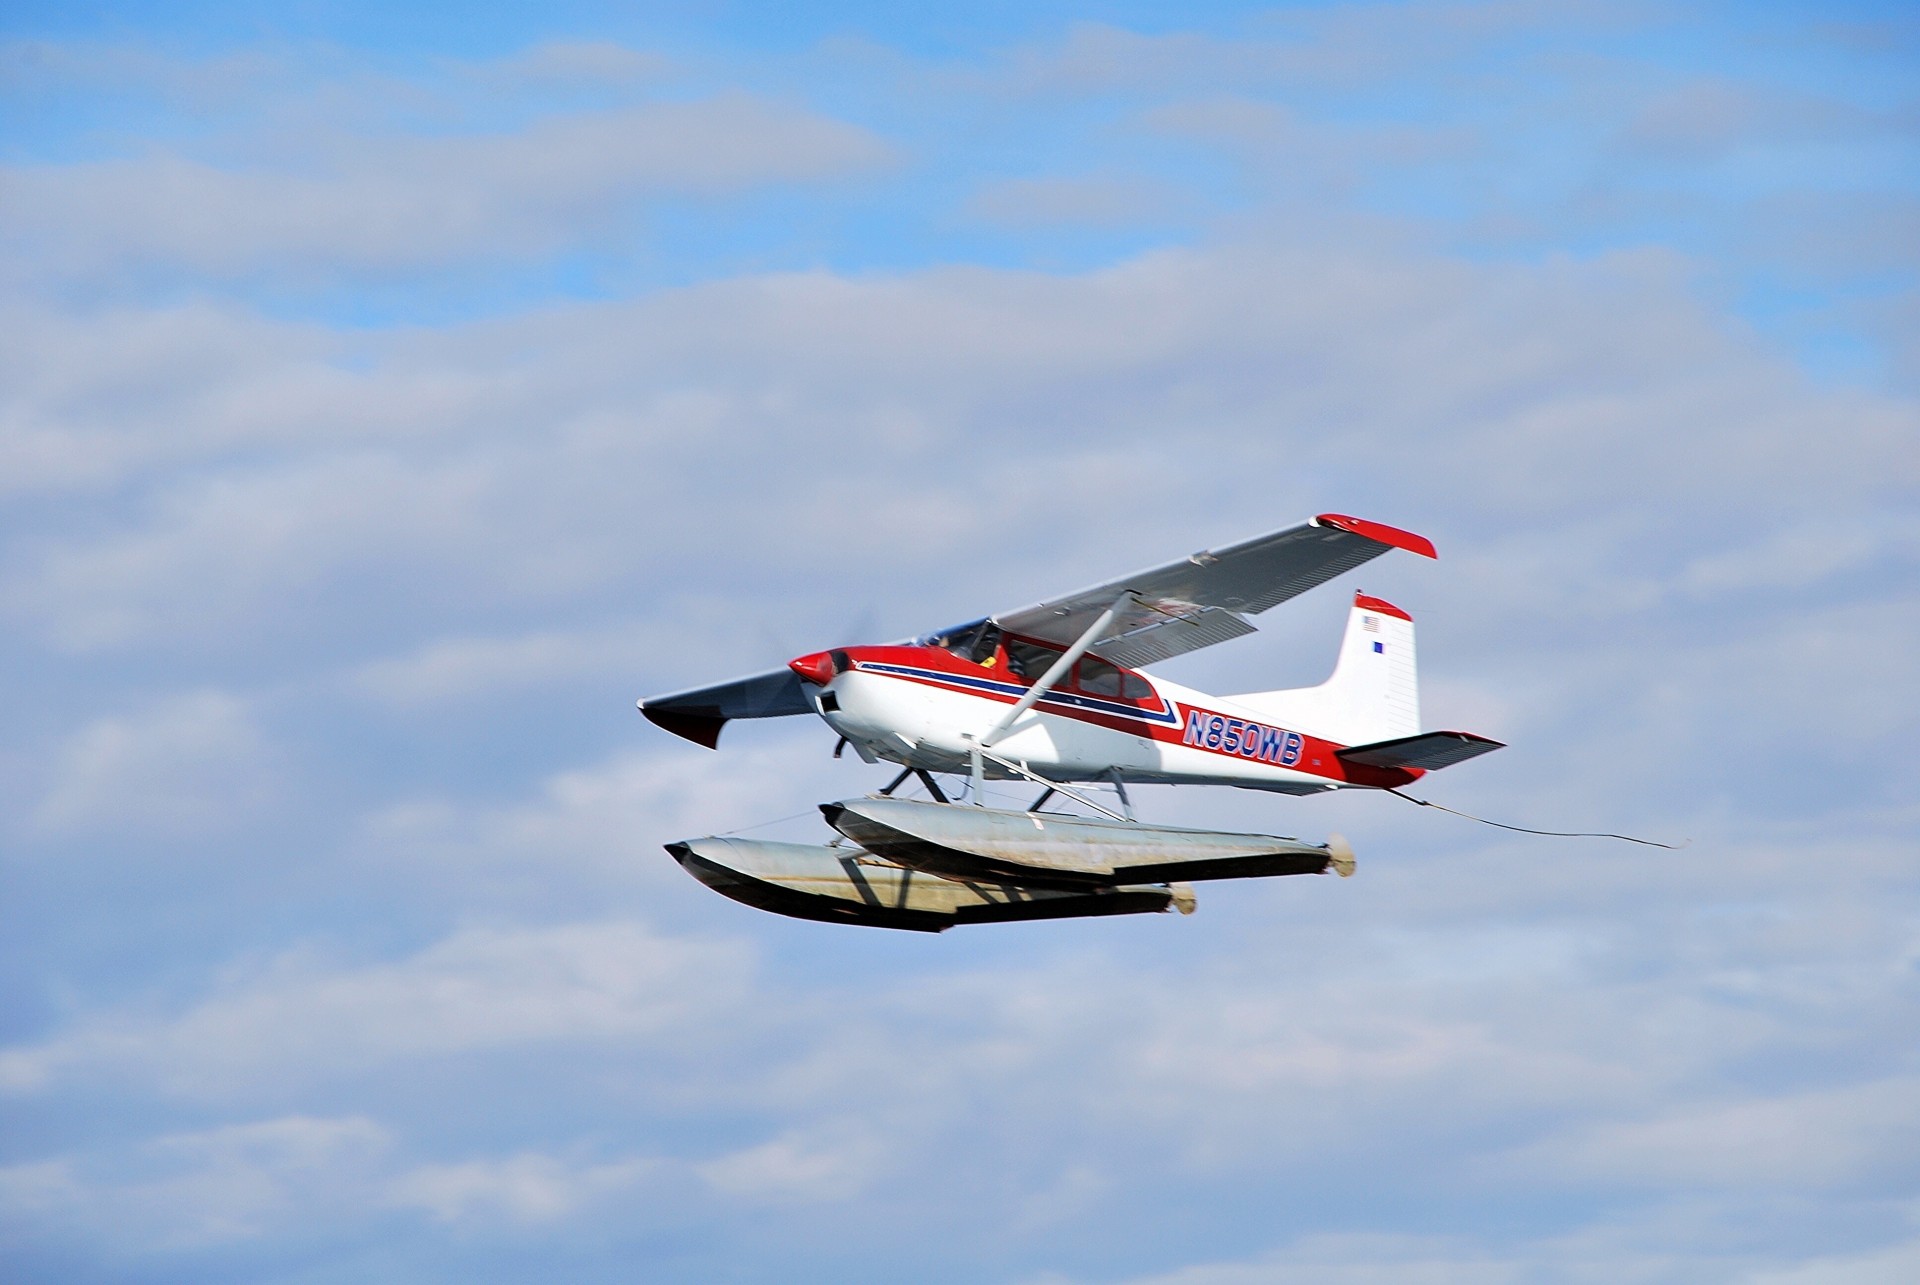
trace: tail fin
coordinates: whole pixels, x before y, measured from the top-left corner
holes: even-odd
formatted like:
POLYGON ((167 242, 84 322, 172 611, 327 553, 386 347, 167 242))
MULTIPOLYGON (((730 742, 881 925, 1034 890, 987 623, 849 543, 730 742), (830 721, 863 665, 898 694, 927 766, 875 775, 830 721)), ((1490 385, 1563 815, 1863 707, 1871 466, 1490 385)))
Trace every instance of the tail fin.
POLYGON ((1276 723, 1343 744, 1364 745, 1415 735, 1420 729, 1414 626, 1408 613, 1380 599, 1356 594, 1334 672, 1327 681, 1315 687, 1236 695, 1229 699, 1276 723))

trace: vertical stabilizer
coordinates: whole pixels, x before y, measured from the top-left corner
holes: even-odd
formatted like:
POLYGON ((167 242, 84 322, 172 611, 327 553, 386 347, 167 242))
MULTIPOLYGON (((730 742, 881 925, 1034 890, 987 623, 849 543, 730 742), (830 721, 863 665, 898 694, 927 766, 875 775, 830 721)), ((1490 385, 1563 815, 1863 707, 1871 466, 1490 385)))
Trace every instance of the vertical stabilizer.
POLYGON ((1277 724, 1343 744, 1360 745, 1413 735, 1420 730, 1414 627, 1409 613, 1380 599, 1356 594, 1334 672, 1326 682, 1314 687, 1237 695, 1227 698, 1277 724))

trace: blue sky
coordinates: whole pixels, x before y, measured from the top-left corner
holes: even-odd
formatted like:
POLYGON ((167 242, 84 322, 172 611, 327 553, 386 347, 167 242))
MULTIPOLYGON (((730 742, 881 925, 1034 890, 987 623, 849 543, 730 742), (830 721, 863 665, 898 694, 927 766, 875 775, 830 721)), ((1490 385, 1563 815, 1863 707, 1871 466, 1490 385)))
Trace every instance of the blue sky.
MULTIPOLYGON (((1415 5, 850 8, 13 5, 1 49, 0 646, 9 716, 0 730, 0 1252, 18 1280, 937 1280, 1042 1285, 1267 1285, 1311 1281, 1907 1281, 1920 1272, 1913 711, 1919 704, 1916 25, 1898 6, 1415 5), (1690 837, 1683 854, 1501 834, 1380 797, 1291 800, 1146 790, 1153 817, 1354 840, 1360 877, 1203 887, 1197 916, 967 929, 926 941, 759 916, 692 883, 658 846, 700 832, 816 835, 812 805, 881 783, 807 721, 733 727, 715 755, 645 725, 632 700, 854 638, 897 638, 1331 509, 1429 534, 1441 560, 1384 559, 1343 583, 1399 601, 1420 619, 1427 719, 1512 743, 1432 782, 1442 802, 1525 824, 1690 837)), ((1260 635, 1169 664, 1179 680, 1226 692, 1315 682, 1332 659, 1345 597, 1334 588, 1262 617, 1260 635)))

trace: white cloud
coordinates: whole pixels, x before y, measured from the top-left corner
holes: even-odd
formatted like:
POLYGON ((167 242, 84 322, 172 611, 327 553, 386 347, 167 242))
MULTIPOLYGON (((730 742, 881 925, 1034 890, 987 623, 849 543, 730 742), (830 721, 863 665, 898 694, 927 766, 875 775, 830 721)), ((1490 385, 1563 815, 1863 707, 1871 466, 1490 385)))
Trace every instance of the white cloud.
POLYGON ((853 1119, 842 1119, 810 1130, 805 1134, 791 1133, 699 1165, 696 1172, 717 1191, 725 1195, 781 1203, 844 1203, 862 1194, 874 1178, 885 1148, 863 1123, 853 1119))
POLYGON ((542 88, 578 91, 584 87, 623 86, 656 82, 671 70, 672 64, 660 55, 605 41, 549 40, 498 60, 459 67, 480 82, 497 89, 542 88))
POLYGON ((642 1159, 600 1164, 572 1163, 557 1157, 532 1152, 500 1158, 423 1165, 394 1177, 388 1188, 388 1200, 396 1206, 424 1210, 439 1222, 487 1221, 501 1216, 520 1223, 550 1223, 576 1214, 586 1204, 624 1191, 658 1167, 642 1159))
MULTIPOLYGON (((1503 1285, 1547 1279, 1585 1285, 1624 1281, 1644 1285, 1709 1279, 1736 1279, 1741 1259, 1703 1247, 1677 1252, 1615 1244, 1593 1245, 1575 1237, 1497 1246, 1480 1243, 1468 1236, 1321 1233, 1302 1237, 1281 1249, 1254 1259, 1197 1263, 1170 1271, 1130 1277, 1113 1285, 1397 1285, 1451 1285, 1462 1280, 1503 1285)), ((1063 1277, 1058 1285, 1076 1285, 1063 1277)))
POLYGON ((264 272, 295 281, 336 271, 394 273, 482 259, 537 260, 569 246, 628 237, 640 198, 669 194, 713 197, 760 185, 837 178, 886 163, 892 153, 865 129, 735 92, 699 102, 649 104, 545 119, 508 134, 329 139, 299 158, 284 155, 277 166, 244 168, 165 151, 137 159, 16 167, 0 172, 6 196, 0 236, 29 249, 13 270, 59 279, 92 279, 149 269, 228 277, 264 272))
POLYGON ((346 680, 350 688, 387 704, 416 708, 489 697, 585 675, 600 677, 631 675, 635 657, 674 645, 673 633, 658 622, 639 622, 625 626, 569 633, 548 632, 504 638, 447 638, 433 641, 410 654, 370 662, 354 670, 346 680))
POLYGON ((1649 1119, 1590 1123, 1569 1136, 1551 1138, 1536 1148, 1526 1168, 1538 1173, 1554 1169, 1572 1181, 1596 1179, 1669 1191, 1700 1186, 1853 1188, 1903 1166, 1920 1142, 1920 1084, 1913 1077, 1896 1077, 1860 1085, 1740 1100, 1722 1094, 1649 1119))
MULTIPOLYGON (((691 899, 702 904, 709 895, 682 872, 660 846, 681 838, 746 829, 753 837, 823 840, 829 837, 812 804, 871 788, 876 769, 829 757, 832 735, 817 726, 774 728, 738 723, 727 729, 721 754, 673 741, 621 701, 608 715, 628 718, 649 753, 623 752, 606 761, 554 774, 528 799, 501 804, 477 804, 431 794, 381 808, 366 818, 350 842, 358 868, 377 871, 388 886, 417 889, 426 898, 451 881, 463 888, 462 903, 488 914, 511 916, 537 906, 559 914, 585 914, 615 898, 643 900, 660 916, 691 899)), ((733 927, 746 927, 748 920, 727 917, 733 927)))
POLYGON ((1905 1244, 1864 1253, 1824 1256, 1784 1269, 1757 1270, 1746 1276, 1742 1285, 1909 1285, 1920 1273, 1920 1239, 1905 1244))
POLYGON ((1432 74, 1436 67, 1471 63, 1504 37, 1539 39, 1616 27, 1633 20, 1614 6, 1522 3, 1467 4, 1363 4, 1273 11, 1256 29, 1228 37, 1190 30, 1145 33, 1096 22, 1074 22, 1059 39, 1016 46, 979 80, 1002 94, 1084 96, 1256 89, 1356 89, 1383 81, 1408 82, 1432 74))
POLYGON ((1087 1215, 1097 1208, 1100 1201, 1111 1193, 1116 1183, 1116 1175, 1087 1163, 1068 1163, 1051 1183, 1023 1194, 1015 1225, 1023 1231, 1037 1231, 1087 1215))
POLYGON ((93 835, 118 832, 170 836, 219 833, 247 820, 276 797, 281 782, 274 751, 245 701, 226 692, 205 691, 169 698, 140 711, 101 718, 69 736, 54 760, 50 784, 33 818, 40 831, 61 835, 93 835))
POLYGON ((349 333, 316 325, 270 320, 240 306, 199 301, 153 310, 122 308, 70 311, 14 301, 5 320, 21 337, 0 354, 5 381, 0 407, 8 431, 0 434, 0 491, 17 496, 101 493, 207 460, 253 459, 289 452, 342 452, 364 442, 413 444, 458 433, 518 395, 511 366, 477 382, 425 364, 400 371, 370 357, 388 349, 391 339, 368 345, 349 333))
POLYGON ((1673 87, 1650 98, 1624 131, 1623 142, 1666 160, 1695 165, 1718 160, 1741 148, 1790 146, 1815 141, 1849 141, 1914 132, 1912 109, 1872 110, 1838 99, 1716 78, 1702 78, 1673 87))
POLYGON ((150 94, 205 109, 258 95, 291 70, 283 59, 258 50, 243 49, 199 59, 176 58, 147 47, 74 40, 16 40, 0 43, 0 81, 21 97, 82 89, 113 94, 150 94))
POLYGON ((1812 520, 1799 519, 1761 539, 1702 553, 1682 574, 1685 587, 1703 595, 1725 594, 1745 590, 1790 590, 1816 586, 1837 576, 1882 562, 1908 566, 1920 565, 1920 522, 1903 513, 1879 511, 1862 514, 1828 514, 1812 520))
MULTIPOLYGON (((1907 1281, 1920 1257, 1920 1243, 1908 1242, 1857 1253, 1808 1256, 1787 1267, 1758 1255, 1698 1242, 1703 1221, 1704 1210, 1685 1210, 1679 1223, 1658 1218, 1605 1220, 1580 1233, 1490 1244, 1467 1235, 1378 1234, 1325 1232, 1305 1235, 1267 1254, 1242 1260, 1221 1259, 1123 1279, 1101 1277, 1112 1285, 1394 1285, 1415 1283, 1563 1281, 1589 1285, 1625 1281, 1648 1285, 1678 1285, 1706 1279, 1757 1285, 1884 1285, 1907 1281)), ((1031 1285, 1072 1285, 1088 1279, 1049 1274, 1031 1279, 1031 1285)))
POLYGON ((290 1116, 151 1138, 101 1174, 97 1161, 82 1157, 0 1169, 0 1208, 13 1217, 32 1216, 44 1231, 69 1229, 87 1237, 111 1237, 120 1252, 142 1249, 176 1251, 268 1236, 296 1226, 334 1219, 359 1207, 364 1186, 382 1170, 393 1140, 385 1129, 365 1117, 290 1116))
POLYGON ((1053 226, 1125 227, 1156 223, 1193 214, 1194 208, 1177 187, 1156 180, 1126 175, 1096 175, 1070 178, 1005 179, 986 184, 967 201, 966 211, 973 219, 1015 227, 1053 226))
POLYGON ((111 1256, 170 1255, 279 1236, 314 1239, 386 1220, 396 1210, 468 1229, 529 1228, 565 1222, 613 1201, 630 1200, 637 1184, 672 1175, 660 1162, 631 1158, 611 1162, 530 1152, 454 1162, 412 1163, 394 1132, 367 1117, 299 1115, 151 1137, 119 1151, 107 1150, 0 1168, 0 1219, 36 1222, 39 1232, 113 1244, 111 1256))
POLYGON ((140 535, 53 550, 32 579, 15 583, 19 607, 45 620, 59 644, 81 650, 123 646, 155 631, 227 635, 249 621, 274 616, 276 606, 313 591, 343 561, 374 562, 409 548, 415 556, 458 547, 475 532, 474 492, 492 489, 491 466, 471 460, 425 478, 390 454, 364 453, 303 459, 289 465, 202 477, 164 496, 140 535))
MULTIPOLYGON (((867 935, 844 946, 870 952, 851 969, 804 951, 744 982, 737 955, 615 924, 462 934, 393 964, 339 967, 293 956, 230 978, 215 995, 171 1018, 86 1022, 0 1061, 14 1088, 52 1100, 110 1077, 211 1103, 305 1101, 317 1085, 358 1096, 398 1082, 383 1070, 438 1058, 480 1084, 522 1083, 525 1056, 614 1054, 619 1074, 566 1081, 592 1087, 564 1118, 625 1143, 612 1153, 519 1146, 449 1158, 389 1152, 364 1196, 464 1227, 637 1225, 706 1226, 728 1208, 856 1210, 877 1225, 915 1227, 942 1210, 1004 1227, 1017 1243, 1130 1221, 1141 1191, 1233 1190, 1272 1203, 1300 1171, 1347 1199, 1437 1199, 1440 1183, 1482 1193, 1644 1189, 1655 1200, 1687 1185, 1766 1201, 1866 1190, 1897 1179, 1912 1086, 1893 1077, 1859 1090, 1729 1085, 1756 1058, 1789 1055, 1812 1086, 1846 1083, 1883 1030, 1902 1027, 1907 1000, 1888 986, 1912 944, 1871 925, 1905 878, 1901 854, 1847 853, 1844 879, 1832 852, 1803 844, 1690 869, 1665 857, 1568 861, 1537 849, 1423 860, 1411 848, 1365 861, 1361 879, 1204 890, 1201 917, 926 939, 867 935), (640 1159, 634 1146, 705 1119, 749 1140, 680 1160, 640 1159), (726 1201, 653 1206, 649 1192, 691 1181, 726 1201)), ((1644 1226, 1607 1245, 1347 1242, 1163 1279, 1230 1282, 1447 1278, 1447 1270, 1526 1280, 1544 1264, 1591 1261, 1595 1280, 1625 1263, 1653 1282, 1775 1257, 1679 1246, 1644 1226)), ((730 765, 702 754, 678 777, 635 759, 556 779, 534 800, 438 830, 452 852, 565 847, 569 827, 614 851, 674 808, 712 816, 730 765)), ((58 1201, 82 1171, 43 1159, 14 1175, 19 1202, 58 1201)), ((315 1216, 352 1224, 359 1207, 315 1216)), ((713 899, 716 919, 749 913, 713 899)))
MULTIPOLYGON (((1187 511, 1203 495, 1223 537, 1269 525, 1343 492, 1365 511, 1444 517, 1454 534, 1486 532, 1504 569, 1521 559, 1535 610, 1648 600, 1620 553, 1684 527, 1652 564, 1659 575, 1690 547, 1692 524, 1753 513, 1751 497, 1790 482, 1807 508, 1880 508, 1915 470, 1904 449, 1913 408, 1883 398, 1835 397, 1792 384, 1760 354, 1727 342, 1687 299, 1674 262, 1631 256, 1524 271, 1415 257, 1240 246, 1153 255, 1080 277, 956 270, 857 280, 812 273, 753 278, 382 343, 375 372, 350 377, 314 354, 209 378, 195 402, 221 408, 199 446, 130 409, 74 415, 54 391, 22 400, 59 461, 79 460, 100 440, 122 470, 172 455, 146 508, 33 549, 8 587, 16 611, 68 646, 103 647, 200 634, 294 605, 341 576, 370 587, 401 573, 442 601, 541 603, 626 583, 647 596, 740 593, 769 616, 830 605, 801 587, 856 574, 895 593, 907 570, 937 558, 978 583, 944 590, 953 612, 1049 589, 1018 549, 1070 530, 1085 562, 1096 538, 1130 562, 1194 539, 1187 511), (1646 507, 1636 534, 1610 508, 1610 478, 1628 477, 1646 507), (1112 489, 1124 483, 1187 503, 1132 506, 1117 524, 1112 489), (1046 470, 1008 478, 991 466, 999 450, 1038 452, 1046 470), (266 456, 243 466, 207 467, 243 440, 266 456), (1428 478, 1453 477, 1471 502, 1441 504, 1428 478), (1097 443, 1059 435, 1068 426, 1099 422, 1097 443), (877 528, 911 533, 878 548, 866 536, 877 528), (697 555, 702 576, 665 575, 697 555), (1264 481, 1287 460, 1281 495, 1264 481), (1371 459, 1363 477, 1338 461, 1371 459)), ((198 347, 230 349, 234 336, 212 329, 198 347)), ((941 587, 922 575, 906 591, 928 598, 941 587)))
POLYGON ((184 1012, 100 1014, 39 1045, 16 1047, 0 1055, 0 1088, 31 1094, 69 1076, 121 1074, 191 1097, 281 1093, 289 1084, 343 1077, 396 1061, 528 1044, 614 1044, 702 1029, 738 995, 749 967, 740 949, 723 943, 663 936, 635 923, 611 921, 548 928, 464 929, 403 960, 356 967, 329 967, 301 952, 292 952, 233 978, 184 1012))

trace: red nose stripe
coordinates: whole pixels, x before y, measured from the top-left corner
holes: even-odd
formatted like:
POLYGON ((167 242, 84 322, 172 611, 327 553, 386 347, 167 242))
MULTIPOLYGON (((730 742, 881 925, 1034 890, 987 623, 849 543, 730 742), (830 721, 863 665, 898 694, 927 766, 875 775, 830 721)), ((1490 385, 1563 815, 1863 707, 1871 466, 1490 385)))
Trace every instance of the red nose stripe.
POLYGON ((820 686, 827 686, 835 676, 836 670, 830 654, 826 652, 819 652, 796 658, 788 662, 788 667, 805 680, 820 686))

